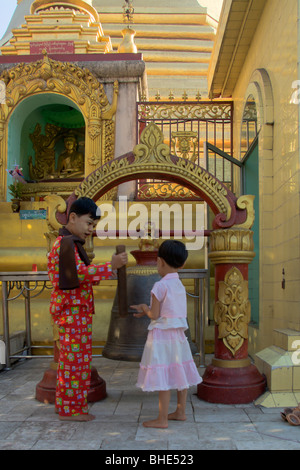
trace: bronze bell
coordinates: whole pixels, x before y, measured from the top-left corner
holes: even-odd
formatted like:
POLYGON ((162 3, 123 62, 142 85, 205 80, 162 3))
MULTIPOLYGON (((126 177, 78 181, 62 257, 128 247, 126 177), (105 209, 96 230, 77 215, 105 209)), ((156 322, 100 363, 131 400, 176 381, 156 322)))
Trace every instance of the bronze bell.
POLYGON ((135 318, 132 314, 137 312, 128 306, 142 303, 150 304, 150 293, 154 283, 160 280, 161 278, 157 271, 156 264, 158 250, 150 250, 140 249, 131 252, 137 262, 136 266, 127 268, 126 273, 127 292, 123 294, 123 298, 119 299, 120 287, 119 282, 117 289, 112 309, 107 341, 103 350, 103 356, 110 359, 128 361, 139 362, 141 359, 148 332, 148 328, 150 321, 149 317, 135 318), (125 315, 120 313, 120 309, 125 307, 125 315), (128 304, 124 306, 124 301, 128 304))
MULTIPOLYGON (((150 297, 152 288, 155 282, 159 281, 161 277, 158 273, 156 268, 158 249, 159 245, 157 240, 142 239, 139 244, 139 250, 130 251, 137 263, 136 266, 128 268, 121 268, 118 272, 118 285, 112 309, 107 341, 102 353, 104 357, 111 359, 136 362, 140 361, 143 353, 144 347, 147 337, 150 320, 148 317, 135 318, 132 314, 137 312, 128 306, 143 303, 150 305, 150 297)), ((191 339, 190 328, 185 332, 193 355, 197 352, 196 346, 191 339)), ((125 246, 119 245, 116 252, 120 252, 125 250, 125 246)))

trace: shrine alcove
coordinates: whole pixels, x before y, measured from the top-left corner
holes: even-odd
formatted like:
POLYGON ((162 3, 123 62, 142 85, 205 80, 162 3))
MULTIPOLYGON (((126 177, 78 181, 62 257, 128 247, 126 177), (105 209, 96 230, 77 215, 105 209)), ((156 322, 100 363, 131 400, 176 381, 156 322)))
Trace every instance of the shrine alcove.
MULTIPOLYGON (((11 115, 8 125, 8 138, 7 142, 8 148, 7 157, 8 169, 17 164, 21 167, 25 180, 31 183, 26 188, 30 198, 30 187, 34 188, 37 183, 44 185, 48 182, 55 181, 57 177, 58 160, 64 149, 64 139, 71 134, 76 142, 77 151, 84 156, 85 136, 85 119, 75 103, 65 96, 52 93, 42 93, 27 97, 18 104, 11 115), (52 159, 52 168, 46 168, 47 160, 49 165, 49 159, 52 159)), ((68 175, 68 181, 74 180, 79 181, 84 177, 80 175, 72 179, 72 175, 68 175)))

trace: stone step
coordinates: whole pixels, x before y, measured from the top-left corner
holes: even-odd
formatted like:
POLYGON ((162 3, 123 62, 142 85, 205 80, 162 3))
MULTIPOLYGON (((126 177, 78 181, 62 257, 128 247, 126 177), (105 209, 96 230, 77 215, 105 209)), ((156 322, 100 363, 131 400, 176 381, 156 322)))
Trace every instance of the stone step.
POLYGON ((285 350, 286 351, 294 351, 299 348, 300 350, 300 331, 289 329, 275 329, 274 332, 274 345, 285 350))
POLYGON ((266 376, 269 391, 274 392, 291 391, 296 392, 300 392, 300 351, 287 351, 277 346, 272 346, 259 352, 255 356, 255 364, 260 372, 266 376))

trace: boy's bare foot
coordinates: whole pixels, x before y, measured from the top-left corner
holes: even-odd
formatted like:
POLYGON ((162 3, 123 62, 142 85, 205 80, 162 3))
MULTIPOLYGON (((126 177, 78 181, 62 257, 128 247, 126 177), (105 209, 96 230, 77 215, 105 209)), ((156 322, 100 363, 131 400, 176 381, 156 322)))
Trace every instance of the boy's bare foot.
POLYGON ((168 428, 168 424, 167 420, 166 423, 164 420, 156 419, 157 420, 146 421, 148 422, 143 422, 143 426, 148 428, 168 428))
POLYGON ((95 416, 90 414, 80 414, 82 415, 70 416, 59 416, 59 419, 63 421, 78 421, 83 422, 90 421, 95 419, 95 416))
POLYGON ((174 412, 169 414, 168 416, 168 420, 174 420, 185 421, 187 419, 185 414, 183 414, 177 411, 174 412))

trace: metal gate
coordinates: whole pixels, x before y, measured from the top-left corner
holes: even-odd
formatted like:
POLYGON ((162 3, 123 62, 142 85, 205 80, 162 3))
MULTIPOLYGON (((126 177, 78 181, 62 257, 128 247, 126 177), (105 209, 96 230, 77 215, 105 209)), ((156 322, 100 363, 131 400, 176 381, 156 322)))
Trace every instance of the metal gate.
MULTIPOLYGON (((209 101, 181 102, 142 102, 137 102, 137 114, 138 118, 137 133, 137 142, 142 131, 149 123, 153 122, 162 130, 165 144, 169 145, 172 154, 192 161, 206 169, 227 185, 230 190, 234 190, 234 174, 233 167, 235 162, 231 160, 232 150, 232 137, 233 101, 225 101, 215 102, 209 101), (207 142, 213 146, 209 148, 207 142)), ((196 200, 200 198, 187 189, 167 181, 149 179, 137 181, 136 199, 143 200, 196 200)))

